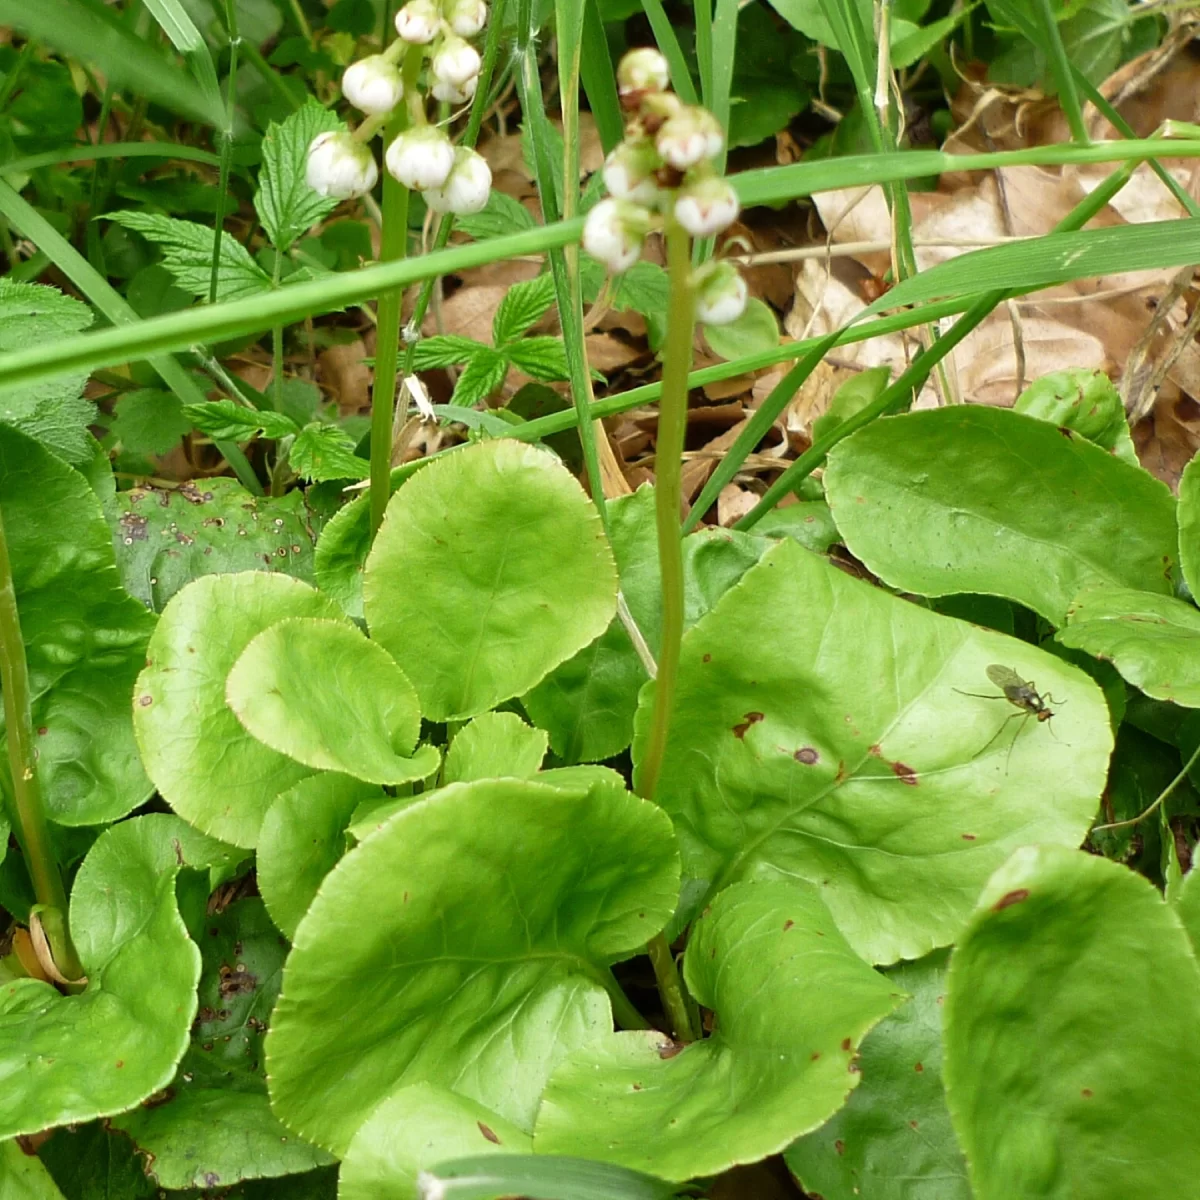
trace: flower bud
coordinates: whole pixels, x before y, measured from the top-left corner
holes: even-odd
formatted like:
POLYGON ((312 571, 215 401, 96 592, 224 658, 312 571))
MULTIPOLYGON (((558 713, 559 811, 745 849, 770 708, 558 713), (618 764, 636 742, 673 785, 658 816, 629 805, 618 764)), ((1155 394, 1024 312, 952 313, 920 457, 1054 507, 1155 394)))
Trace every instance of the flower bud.
POLYGON ((487 21, 488 11, 486 0, 450 0, 446 13, 446 18, 452 31, 461 37, 468 38, 477 35, 483 28, 487 21))
POLYGON ((473 150, 459 147, 455 152, 454 164, 443 187, 427 189, 422 193, 429 207, 438 212, 450 212, 460 216, 473 214, 482 210, 487 203, 491 187, 491 172, 485 160, 473 150))
POLYGON ((737 320, 744 313, 748 300, 747 285, 739 272, 731 263, 724 261, 711 261, 697 272, 696 285, 696 317, 700 322, 710 325, 725 325, 737 320))
POLYGON ((697 107, 686 107, 663 123, 657 132, 656 145, 659 153, 666 162, 677 169, 683 171, 707 159, 711 159, 719 155, 724 145, 723 133, 715 117, 705 109, 697 107))
POLYGON ((326 132, 317 136, 310 145, 306 165, 306 178, 309 186, 322 196, 346 199, 363 195, 371 191, 378 178, 378 169, 369 146, 357 141, 348 132, 326 132))
POLYGON ((372 55, 349 65, 342 78, 342 91, 347 100, 362 112, 372 115, 383 115, 391 112, 403 97, 404 89, 401 74, 397 67, 381 55, 372 55))
POLYGON ((436 126, 417 126, 401 134, 387 147, 385 161, 388 171, 400 182, 411 189, 422 191, 443 186, 454 164, 454 149, 445 133, 436 126))
POLYGON ((650 215, 644 208, 625 200, 609 198, 598 202, 587 215, 581 241, 585 250, 614 273, 621 273, 633 265, 640 257, 641 247, 650 224, 650 215))
POLYGON ((435 81, 431 90, 434 97, 438 100, 453 104, 464 104, 470 101, 476 92, 478 81, 478 76, 474 76, 461 88, 439 81, 435 81))
POLYGON ((478 76, 482 63, 478 51, 457 35, 452 35, 445 38, 434 54, 430 66, 431 72, 435 80, 455 87, 461 90, 469 80, 478 76))
POLYGON ((656 49, 649 47, 632 49, 621 58, 617 70, 617 82, 620 96, 634 98, 646 93, 663 92, 668 88, 670 80, 668 63, 664 56, 656 49))
POLYGON ((646 205, 654 204, 659 192, 654 173, 661 163, 652 143, 645 141, 623 141, 617 145, 605 160, 602 170, 603 179, 609 193, 614 197, 646 205))
POLYGON ((435 0, 410 0, 398 10, 395 16, 395 27, 400 38, 410 44, 429 44, 439 31, 441 24, 441 15, 439 7, 435 0))
POLYGON ((727 228, 737 217, 740 206, 734 189, 723 179, 714 175, 687 183, 678 193, 674 209, 675 217, 687 232, 695 237, 709 237, 727 228))

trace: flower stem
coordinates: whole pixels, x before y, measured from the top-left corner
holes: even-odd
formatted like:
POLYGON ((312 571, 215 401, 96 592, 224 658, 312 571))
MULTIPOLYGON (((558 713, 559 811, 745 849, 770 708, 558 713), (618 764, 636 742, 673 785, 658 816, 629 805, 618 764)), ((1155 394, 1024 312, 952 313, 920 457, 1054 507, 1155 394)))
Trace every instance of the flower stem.
MULTIPOLYGON (((398 289, 380 295, 377 308, 376 357, 372 401, 370 451, 370 513, 372 537, 379 528, 390 497, 390 480, 394 414, 403 291, 398 289)), ((380 263, 398 261, 407 255, 409 190, 385 170, 383 174, 383 191, 380 263)), ((422 46, 413 46, 407 52, 402 70, 406 92, 414 91, 416 75, 421 59, 422 46)), ((409 126, 408 104, 401 104, 386 127, 385 139, 388 143, 409 126)))
POLYGON ((209 304, 216 303, 218 290, 220 261, 225 213, 225 203, 228 189, 232 152, 234 121, 236 105, 236 85, 240 40, 236 6, 233 0, 226 0, 225 7, 230 59, 227 80, 226 123, 220 134, 221 145, 217 202, 214 225, 214 238, 211 265, 209 291, 209 304))
MULTIPOLYGON (((691 277, 691 255, 688 235, 670 215, 666 224, 667 266, 670 284, 667 332, 655 459, 656 521, 661 574, 662 629, 648 743, 639 765, 638 790, 644 798, 654 800, 659 785, 677 680, 684 619, 684 585, 681 537, 681 468, 688 409, 687 376, 691 365, 695 306, 691 277)), ((697 1038, 684 990, 669 944, 661 933, 649 941, 648 948, 664 1007, 676 1038, 685 1042, 697 1038)))
POLYGON ((33 737, 30 685, 14 585, 3 520, 0 515, 0 683, 2 687, 8 758, 12 784, 12 817, 38 904, 53 911, 55 920, 44 922, 58 970, 69 979, 81 978, 83 970, 67 930, 68 903, 59 867, 51 847, 47 818, 41 796, 33 737))

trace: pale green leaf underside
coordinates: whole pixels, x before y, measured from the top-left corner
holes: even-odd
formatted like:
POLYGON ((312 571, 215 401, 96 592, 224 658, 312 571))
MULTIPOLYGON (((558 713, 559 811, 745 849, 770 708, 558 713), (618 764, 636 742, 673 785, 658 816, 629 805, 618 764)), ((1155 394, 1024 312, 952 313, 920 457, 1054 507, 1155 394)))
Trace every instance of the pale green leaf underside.
POLYGON ((1018 851, 990 880, 952 960, 946 1009, 946 1083, 950 1111, 969 1164, 975 1200, 1010 1200, 1017 1195, 1055 1200, 1110 1200, 1118 1196, 1184 1196, 1193 1191, 1200 1166, 1200 1108, 1195 1102, 1200 1055, 1194 1032, 1200 1025, 1200 967, 1179 919, 1147 881, 1117 863, 1060 847, 1030 846, 1018 851))

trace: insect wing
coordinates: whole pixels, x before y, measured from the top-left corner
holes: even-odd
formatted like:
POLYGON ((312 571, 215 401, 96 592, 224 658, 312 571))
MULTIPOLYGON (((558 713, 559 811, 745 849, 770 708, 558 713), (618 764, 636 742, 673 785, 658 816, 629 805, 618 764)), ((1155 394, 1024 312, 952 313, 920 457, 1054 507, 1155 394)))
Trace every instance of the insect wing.
POLYGON ((1007 693, 1009 688, 1023 689, 1028 687, 1026 681, 1021 678, 1012 668, 998 664, 991 664, 986 668, 986 672, 992 683, 1007 693))

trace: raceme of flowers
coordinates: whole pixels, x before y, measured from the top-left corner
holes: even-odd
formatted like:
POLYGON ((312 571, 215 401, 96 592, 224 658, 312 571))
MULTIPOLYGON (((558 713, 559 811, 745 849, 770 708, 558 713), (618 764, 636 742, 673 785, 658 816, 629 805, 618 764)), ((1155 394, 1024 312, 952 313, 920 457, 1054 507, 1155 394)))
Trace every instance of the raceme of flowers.
MULTIPOLYGON (((607 157, 602 174, 610 197, 597 203, 588 214, 583 235, 584 248, 614 273, 625 271, 639 259, 646 235, 672 217, 692 237, 710 237, 726 229, 737 217, 740 205, 732 186, 717 172, 715 161, 724 150, 724 133, 717 119, 703 107, 684 104, 670 89, 667 60, 655 49, 642 48, 627 52, 618 66, 617 79, 621 102, 628 115, 625 138, 607 157)), ((711 261, 699 267, 693 278, 697 318, 710 325, 725 324, 740 318, 748 299, 746 284, 732 263, 711 261)))
POLYGON ((430 208, 463 216, 480 211, 487 204, 492 176, 484 159, 472 149, 454 147, 443 128, 426 122, 424 96, 414 87, 408 87, 399 62, 416 46, 428 65, 428 88, 435 99, 453 104, 467 103, 475 94, 482 63, 479 52, 466 40, 481 32, 489 14, 485 0, 410 0, 396 13, 397 40, 381 54, 370 55, 350 65, 343 74, 342 91, 347 100, 367 116, 354 132, 322 133, 310 144, 306 174, 309 185, 322 195, 344 200, 369 193, 378 181, 378 167, 369 143, 399 104, 406 103, 410 126, 385 148, 385 168, 404 186, 421 192, 430 208))

